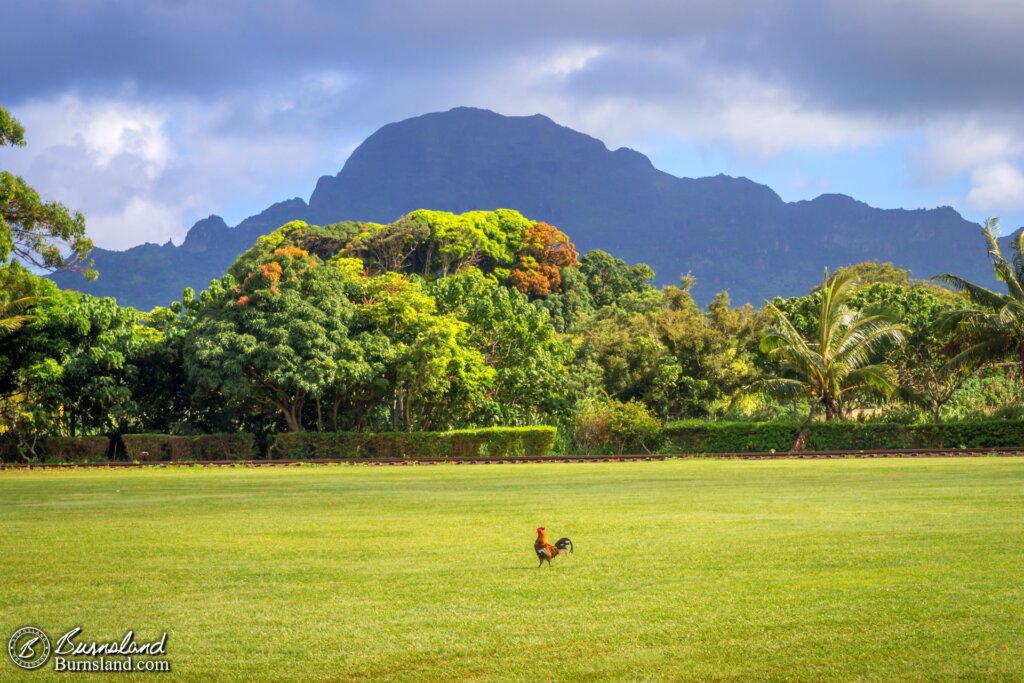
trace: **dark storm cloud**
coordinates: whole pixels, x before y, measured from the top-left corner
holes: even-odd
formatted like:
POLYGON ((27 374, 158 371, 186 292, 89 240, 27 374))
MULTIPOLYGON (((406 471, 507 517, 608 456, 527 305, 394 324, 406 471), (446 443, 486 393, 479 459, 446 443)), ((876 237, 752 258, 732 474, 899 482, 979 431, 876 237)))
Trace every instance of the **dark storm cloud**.
MULTIPOLYGON (((4 15, 17 30, 7 31, 0 45, 0 63, 6 65, 0 95, 6 102, 66 90, 107 90, 131 83, 140 90, 201 95, 251 84, 286 80, 315 70, 340 70, 361 81, 387 77, 443 80, 469 65, 502 62, 528 52, 572 44, 596 44, 652 57, 683 50, 708 70, 740 70, 809 94, 830 106, 883 111, 914 111, 923 109, 1018 106, 1023 98, 1015 39, 1024 25, 1024 8, 1001 0, 970 4, 916 0, 899 3, 877 0, 844 3, 791 0, 760 2, 553 2, 483 3, 460 0, 339 3, 335 2, 20 2, 5 5, 4 15)), ((673 75, 649 70, 641 57, 632 71, 624 61, 593 79, 590 87, 672 87, 673 75)))
POLYGON ((16 2, 3 10, 19 29, 6 35, 0 46, 0 61, 13 65, 0 84, 0 97, 12 99, 69 88, 100 88, 124 81, 134 81, 139 87, 198 93, 257 80, 281 78, 310 69, 344 68, 363 76, 375 71, 455 67, 466 62, 498 58, 540 45, 569 40, 668 40, 728 26, 742 17, 734 2, 652 3, 636 8, 620 3, 548 3, 404 2, 345 3, 304 1, 268 3, 238 2, 16 2))
POLYGON ((1024 102, 1020 73, 1021 59, 1015 45, 1024 26, 1024 4, 1002 0, 969 3, 929 0, 862 0, 858 2, 807 3, 786 22, 775 26, 779 32, 771 45, 761 40, 754 51, 737 51, 736 61, 772 75, 783 74, 788 81, 837 107, 912 112, 974 109, 980 107, 1020 107, 1024 102))

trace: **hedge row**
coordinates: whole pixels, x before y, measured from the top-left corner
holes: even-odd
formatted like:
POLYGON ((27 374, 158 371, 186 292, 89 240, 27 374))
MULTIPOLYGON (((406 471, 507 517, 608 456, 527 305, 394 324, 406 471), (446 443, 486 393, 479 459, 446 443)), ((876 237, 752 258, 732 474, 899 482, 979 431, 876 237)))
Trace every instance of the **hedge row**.
POLYGON ((115 456, 114 447, 109 436, 60 437, 56 436, 40 437, 30 447, 9 436, 4 436, 0 441, 0 461, 15 462, 30 458, 46 460, 74 462, 105 461, 115 456))
POLYGON ((232 434, 213 434, 194 436, 186 436, 155 434, 127 434, 122 436, 127 458, 144 462, 169 461, 252 459, 256 453, 254 435, 241 433, 232 434))
POLYGON ((547 426, 528 427, 490 428, 441 432, 404 432, 382 433, 333 432, 306 432, 278 434, 270 449, 269 457, 279 459, 439 457, 493 457, 550 454, 556 435, 556 428, 547 426))
POLYGON ((214 434, 195 436, 158 435, 123 435, 119 441, 106 436, 60 437, 55 436, 39 437, 33 446, 34 453, 11 437, 0 437, 0 461, 12 462, 31 459, 59 462, 102 462, 112 460, 162 461, 248 459, 255 457, 255 441, 251 434, 214 434))
MULTIPOLYGON (((279 434, 270 448, 269 457, 283 459, 430 457, 492 457, 550 454, 556 437, 555 427, 542 426, 429 432, 396 433, 310 432, 279 434)), ((922 448, 972 448, 1024 446, 1024 420, 995 420, 907 426, 875 423, 821 422, 811 424, 804 449, 817 451, 922 448)), ((256 457, 255 438, 249 434, 222 434, 187 436, 138 434, 121 436, 122 445, 105 436, 40 438, 35 447, 36 456, 45 460, 79 462, 121 459, 156 462, 169 461, 249 459, 256 457)), ((792 447, 800 427, 797 423, 674 422, 661 428, 662 451, 675 453, 786 452, 792 447)), ((13 439, 0 437, 0 460, 15 461, 23 457, 13 439)))
MULTIPOLYGON (((992 420, 921 425, 902 425, 843 422, 816 422, 810 426, 804 449, 813 451, 929 448, 974 448, 1024 446, 1024 421, 992 420)), ((662 431, 664 450, 669 452, 690 453, 754 452, 787 451, 793 446, 800 427, 797 423, 711 423, 677 422, 665 426, 662 431)))
MULTIPOLYGON (((550 454, 556 437, 555 427, 491 428, 445 432, 383 433, 326 433, 308 432, 279 434, 270 449, 269 457, 282 459, 404 457, 489 457, 550 454)), ((72 437, 41 437, 35 445, 36 458, 52 461, 75 462, 118 460, 133 460, 143 462, 250 459, 257 456, 254 435, 237 433, 190 436, 155 434, 126 434, 117 442, 106 436, 72 437)), ((9 438, 0 438, 0 460, 17 461, 25 458, 15 441, 9 438)))

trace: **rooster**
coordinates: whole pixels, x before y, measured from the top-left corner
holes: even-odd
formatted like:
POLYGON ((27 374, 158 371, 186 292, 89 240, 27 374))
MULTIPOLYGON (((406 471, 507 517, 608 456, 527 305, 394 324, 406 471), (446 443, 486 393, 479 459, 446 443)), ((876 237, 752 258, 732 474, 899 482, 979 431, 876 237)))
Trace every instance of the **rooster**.
POLYGON ((547 533, 544 527, 539 527, 537 530, 537 538, 534 545, 535 551, 539 559, 538 569, 547 561, 550 568, 550 560, 557 555, 566 553, 567 548, 569 553, 573 553, 573 546, 572 541, 568 538, 564 537, 560 539, 553 545, 550 544, 547 533))

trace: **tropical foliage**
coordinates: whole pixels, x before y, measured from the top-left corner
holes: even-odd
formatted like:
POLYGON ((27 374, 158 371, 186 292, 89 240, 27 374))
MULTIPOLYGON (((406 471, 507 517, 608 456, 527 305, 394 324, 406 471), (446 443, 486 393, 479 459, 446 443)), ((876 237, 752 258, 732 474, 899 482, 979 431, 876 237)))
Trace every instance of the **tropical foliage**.
MULTIPOLYGON (((558 426, 557 448, 613 452, 653 450, 689 432, 664 430, 663 423, 680 420, 766 422, 779 426, 772 434, 825 434, 812 421, 865 420, 896 425, 1024 415, 1024 232, 1009 238, 1011 257, 1003 257, 995 218, 982 230, 994 268, 1005 294, 948 274, 928 283, 891 264, 870 262, 839 269, 804 295, 735 308, 724 291, 703 307, 692 297, 693 277, 683 276, 677 285, 656 288, 653 269, 595 250, 580 256, 568 233, 509 209, 453 213, 418 209, 387 225, 352 221, 320 226, 293 221, 262 237, 203 292, 185 291, 179 300, 145 313, 73 291, 60 291, 37 271, 83 267, 90 246, 81 217, 54 203, 43 204, 20 178, 1 174, 0 227, 0 432, 25 455, 41 455, 40 438, 109 435, 116 444, 123 434, 253 434, 262 453, 278 433, 401 433, 541 425, 558 426)), ((0 108, 0 143, 21 145, 25 135, 17 121, 0 108)))
POLYGON ((1024 369, 1024 231, 1018 231, 1010 238, 1011 259, 1004 258, 998 239, 999 227, 997 218, 990 218, 982 231, 997 279, 1005 285, 1007 293, 999 293, 951 274, 939 275, 937 279, 962 294, 965 300, 962 305, 947 315, 944 321, 955 330, 960 346, 959 351, 949 361, 950 368, 969 368, 985 363, 1014 361, 1024 369))
POLYGON ((855 309, 850 303, 858 282, 852 271, 842 271, 826 277, 818 293, 818 312, 814 321, 817 329, 813 335, 802 334, 777 306, 770 304, 766 307, 772 318, 772 326, 760 343, 760 350, 779 367, 780 373, 759 380, 755 385, 758 389, 783 400, 802 398, 809 401, 811 418, 818 410, 823 411, 827 421, 842 417, 850 397, 859 394, 871 394, 884 398, 892 396, 897 388, 892 368, 878 361, 885 344, 898 344, 904 341, 907 327, 898 324, 892 312, 877 308, 855 309))

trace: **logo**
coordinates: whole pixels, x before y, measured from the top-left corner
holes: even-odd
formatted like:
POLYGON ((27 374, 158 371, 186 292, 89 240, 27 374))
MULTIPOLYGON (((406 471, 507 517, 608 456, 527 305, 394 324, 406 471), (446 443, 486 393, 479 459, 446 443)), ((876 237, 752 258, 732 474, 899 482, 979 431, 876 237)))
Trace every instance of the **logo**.
POLYGON ((34 670, 43 666, 47 661, 51 653, 51 644, 46 634, 36 627, 28 626, 16 630, 9 640, 8 653, 15 665, 26 670, 34 670))

